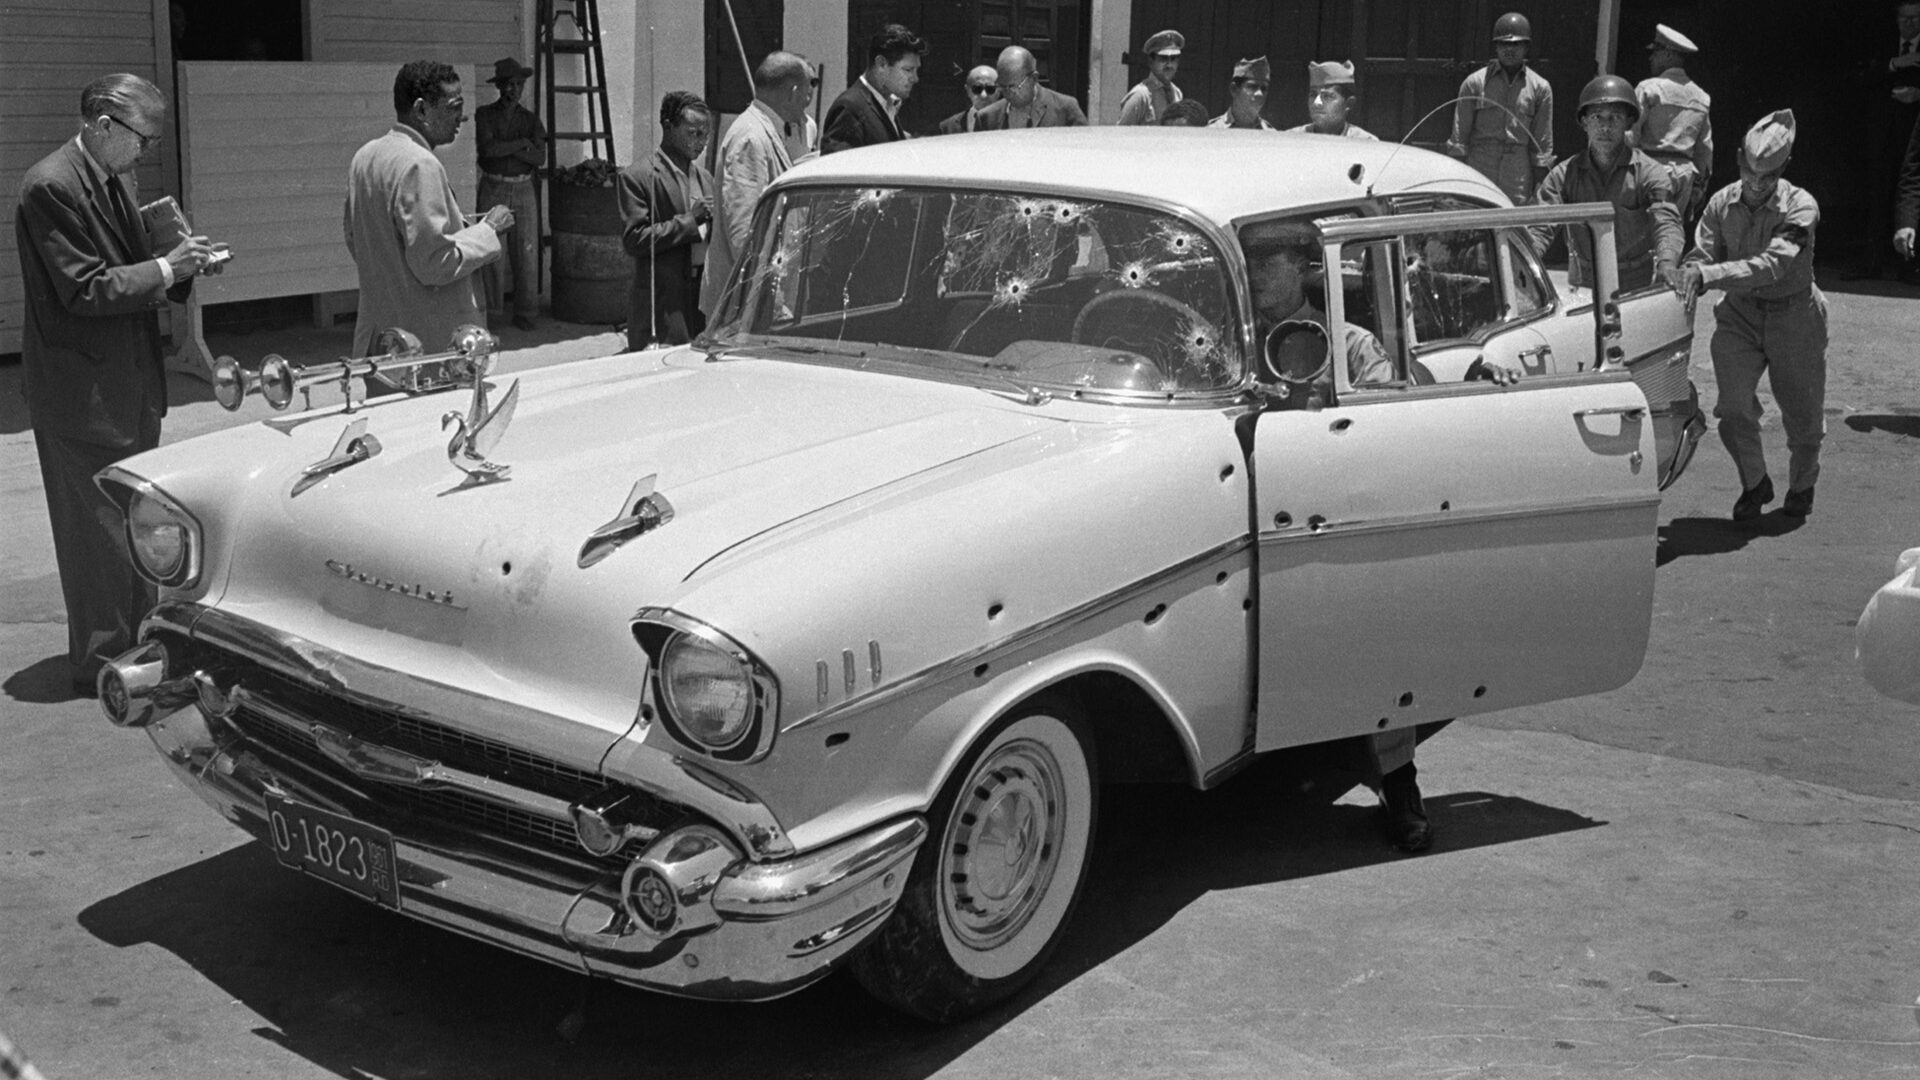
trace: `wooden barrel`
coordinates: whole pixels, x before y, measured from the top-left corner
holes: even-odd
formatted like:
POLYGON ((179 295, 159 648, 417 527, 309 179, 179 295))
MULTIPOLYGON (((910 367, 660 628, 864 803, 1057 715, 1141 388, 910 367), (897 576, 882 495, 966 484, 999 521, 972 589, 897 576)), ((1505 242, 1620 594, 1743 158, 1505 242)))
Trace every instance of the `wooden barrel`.
POLYGON ((615 187, 587 187, 558 183, 549 185, 549 222, 553 240, 551 306, 553 318, 574 323, 613 324, 626 321, 633 266, 621 243, 622 224, 615 187))

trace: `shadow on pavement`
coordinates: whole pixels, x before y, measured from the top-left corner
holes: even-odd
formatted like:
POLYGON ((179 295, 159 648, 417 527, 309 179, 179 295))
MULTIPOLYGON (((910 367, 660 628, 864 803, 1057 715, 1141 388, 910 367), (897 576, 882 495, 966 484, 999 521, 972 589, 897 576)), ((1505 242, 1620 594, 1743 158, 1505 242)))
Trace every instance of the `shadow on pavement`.
POLYGON ((1920 438, 1920 414, 1857 414, 1846 417, 1845 423, 1852 430, 1864 433, 1882 431, 1903 437, 1920 438))
POLYGON ((58 654, 38 661, 7 676, 0 686, 0 691, 11 700, 27 704, 56 704, 91 697, 91 693, 83 693, 72 684, 72 671, 65 654, 58 654))
MULTIPOLYGON (((1301 795, 1299 774, 1266 759, 1210 795, 1172 784, 1107 789, 1094 861, 1076 920, 1037 984, 1008 1004, 964 1023, 938 1028, 896 1014, 869 998, 844 973, 776 1002, 738 1006, 691 1002, 597 982, 448 933, 427 929, 281 868, 263 846, 249 843, 140 884, 85 908, 79 924, 112 947, 158 944, 267 1021, 252 1033, 341 1077, 562 1075, 579 1080, 647 1075, 929 1076, 1057 990, 1145 939, 1207 892, 1307 878, 1402 859, 1381 841, 1373 808, 1326 803, 1346 786, 1338 777, 1301 795)), ((1475 792, 1428 799, 1438 838, 1431 860, 1455 851, 1595 827, 1605 823, 1515 797, 1475 792)))
POLYGON ((1725 554, 1739 550, 1756 539, 1784 536, 1797 530, 1805 524, 1805 519, 1791 518, 1775 508, 1752 522, 1736 523, 1727 518, 1681 517, 1659 527, 1656 566, 1664 566, 1680 557, 1725 554))

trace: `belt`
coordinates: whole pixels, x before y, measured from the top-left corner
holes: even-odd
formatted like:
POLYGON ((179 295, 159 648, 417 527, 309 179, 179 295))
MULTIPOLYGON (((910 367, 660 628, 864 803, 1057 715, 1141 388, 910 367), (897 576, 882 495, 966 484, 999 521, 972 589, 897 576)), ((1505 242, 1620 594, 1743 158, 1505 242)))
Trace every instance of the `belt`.
POLYGON ((1783 310, 1804 302, 1810 297, 1812 287, 1808 288, 1784 297, 1768 298, 1738 293, 1730 294, 1730 299, 1735 299, 1751 305, 1757 309, 1765 311, 1774 311, 1783 310))
POLYGON ((516 184, 529 182, 535 178, 532 173, 515 176, 498 175, 485 172, 480 172, 481 178, 488 181, 499 183, 516 184))

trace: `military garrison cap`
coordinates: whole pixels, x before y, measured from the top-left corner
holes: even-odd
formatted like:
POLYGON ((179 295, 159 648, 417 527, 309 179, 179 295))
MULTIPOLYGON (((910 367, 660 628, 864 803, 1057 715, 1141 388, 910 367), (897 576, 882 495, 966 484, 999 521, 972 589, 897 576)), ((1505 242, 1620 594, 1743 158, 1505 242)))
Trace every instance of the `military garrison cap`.
POLYGON ((1351 61, 1339 62, 1309 62, 1309 89, 1317 89, 1328 86, 1353 86, 1355 82, 1355 70, 1351 61))
POLYGON ((1266 56, 1256 58, 1239 60, 1235 65, 1232 76, 1234 81, 1247 80, 1271 84, 1271 68, 1266 56))

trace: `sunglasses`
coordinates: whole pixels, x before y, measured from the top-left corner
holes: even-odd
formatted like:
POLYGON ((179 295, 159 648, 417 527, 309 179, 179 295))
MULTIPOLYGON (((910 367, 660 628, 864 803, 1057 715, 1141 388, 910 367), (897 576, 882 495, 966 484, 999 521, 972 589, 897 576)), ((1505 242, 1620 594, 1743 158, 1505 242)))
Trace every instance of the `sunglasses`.
POLYGON ((969 84, 968 91, 973 94, 987 95, 993 93, 997 90, 997 86, 992 83, 985 84, 969 84))

